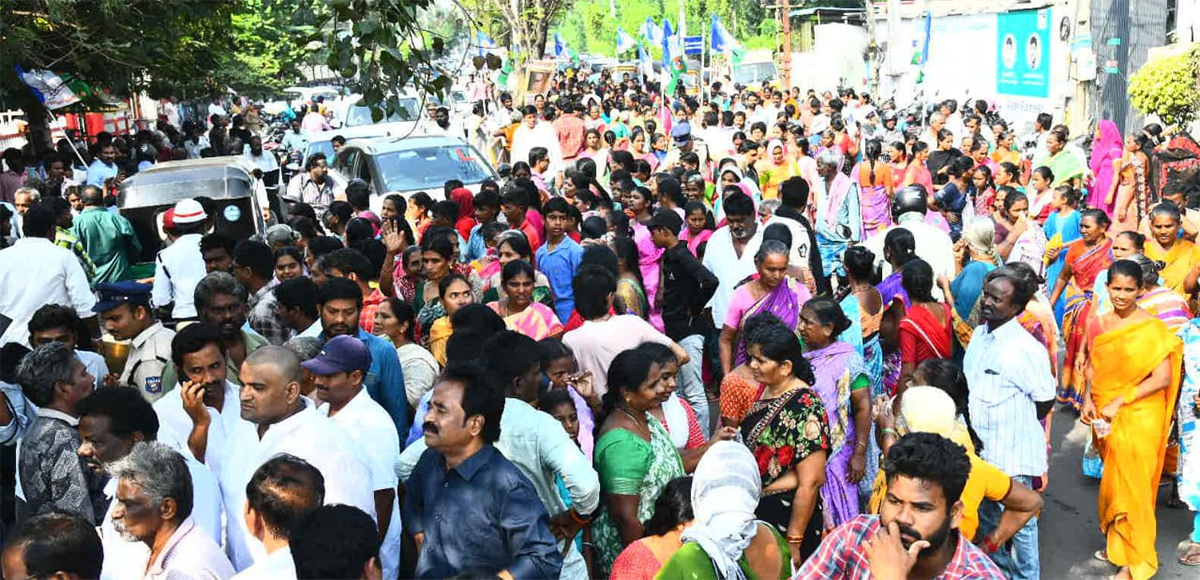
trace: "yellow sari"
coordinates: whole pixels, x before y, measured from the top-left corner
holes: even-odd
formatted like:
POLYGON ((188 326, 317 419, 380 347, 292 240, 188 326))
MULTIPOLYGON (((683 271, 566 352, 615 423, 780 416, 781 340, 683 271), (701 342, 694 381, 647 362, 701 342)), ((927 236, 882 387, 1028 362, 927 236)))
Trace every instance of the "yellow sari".
POLYGON ((1145 248, 1145 255, 1152 260, 1165 262, 1165 267, 1161 270, 1160 275, 1165 285, 1186 298, 1190 295, 1184 290, 1184 282, 1193 265, 1200 263, 1200 247, 1192 242, 1182 239, 1176 240, 1169 251, 1165 251, 1154 239, 1148 239, 1145 248))
POLYGON ((1107 330, 1095 338, 1091 348, 1091 361, 1094 373, 1091 395, 1097 408, 1101 409, 1120 395, 1127 401, 1134 397, 1139 384, 1165 359, 1171 360, 1172 378, 1167 388, 1123 406, 1112 422, 1111 435, 1099 441, 1105 468, 1099 490, 1099 519, 1102 532, 1106 534, 1109 561, 1119 566, 1129 566, 1134 580, 1144 580, 1153 576, 1159 566, 1155 547, 1156 529, 1155 504, 1175 399, 1180 384, 1182 364, 1182 342, 1157 318, 1132 322, 1113 330, 1107 330))

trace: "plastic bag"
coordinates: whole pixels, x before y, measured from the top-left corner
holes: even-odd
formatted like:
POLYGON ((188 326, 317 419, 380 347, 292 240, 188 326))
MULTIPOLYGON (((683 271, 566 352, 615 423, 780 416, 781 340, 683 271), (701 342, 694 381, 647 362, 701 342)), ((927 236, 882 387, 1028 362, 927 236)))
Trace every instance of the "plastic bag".
POLYGON ((1082 473, 1086 476, 1098 479, 1102 478, 1104 464, 1098 449, 1094 446, 1092 437, 1088 437, 1085 444, 1082 461, 1082 473))

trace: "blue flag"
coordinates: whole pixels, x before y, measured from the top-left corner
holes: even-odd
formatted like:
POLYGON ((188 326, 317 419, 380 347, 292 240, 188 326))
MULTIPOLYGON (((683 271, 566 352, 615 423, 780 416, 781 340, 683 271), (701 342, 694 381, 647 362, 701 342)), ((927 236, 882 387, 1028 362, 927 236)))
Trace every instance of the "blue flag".
POLYGON ((618 27, 616 35, 616 51, 618 55, 626 52, 636 47, 636 40, 624 31, 622 27, 618 27))
POLYGON ((664 68, 669 66, 671 55, 670 43, 672 42, 675 35, 670 22, 669 19, 664 17, 662 31, 662 39, 660 44, 662 49, 662 54, 661 61, 664 68))
POLYGON ((496 43, 486 34, 482 30, 476 32, 476 40, 478 48, 478 52, 479 56, 484 56, 484 55, 488 49, 493 49, 497 48, 496 43))
POLYGON ((561 36, 558 32, 554 32, 554 54, 556 57, 561 56, 566 53, 567 47, 565 40, 561 36))

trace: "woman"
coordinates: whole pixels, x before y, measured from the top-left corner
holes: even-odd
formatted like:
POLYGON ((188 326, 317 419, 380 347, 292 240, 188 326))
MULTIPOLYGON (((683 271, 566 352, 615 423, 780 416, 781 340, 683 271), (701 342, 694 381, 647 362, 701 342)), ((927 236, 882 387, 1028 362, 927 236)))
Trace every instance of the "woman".
POLYGON ((639 159, 647 161, 651 167, 651 172, 655 171, 659 163, 658 158, 651 149, 645 129, 639 126, 632 129, 629 152, 633 155, 635 160, 639 159))
POLYGON ((829 423, 821 397, 809 387, 816 382, 812 369, 792 331, 780 324, 768 324, 759 328, 749 339, 750 370, 761 385, 756 398, 740 427, 743 440, 753 453, 763 485, 763 493, 755 515, 785 535, 793 564, 797 565, 816 550, 826 525, 820 491, 826 480, 826 460, 831 448, 829 423))
POLYGON ((1002 131, 996 135, 996 148, 991 154, 991 159, 998 165, 1005 163, 1011 163, 1016 166, 1019 166, 1023 160, 1020 152, 1014 149, 1015 136, 1012 132, 1006 131, 1002 131))
POLYGON ((788 159, 782 141, 774 139, 767 144, 767 157, 756 162, 763 199, 775 199, 779 197, 779 186, 787 179, 800 173, 794 163, 788 159))
POLYGON ((925 360, 933 358, 949 358, 952 354, 952 342, 953 336, 951 310, 950 306, 935 299, 932 294, 934 279, 932 268, 924 260, 916 259, 905 264, 902 274, 902 284, 910 300, 910 305, 899 325, 898 340, 901 353, 901 374, 897 387, 896 397, 901 397, 909 384, 916 366, 925 360))
POLYGON ((295 246, 286 246, 278 249, 274 253, 274 265, 275 279, 280 282, 300 277, 306 274, 304 258, 300 249, 295 246))
POLYGON ((563 332, 563 326, 552 309, 543 304, 533 301, 532 297, 536 278, 536 273, 531 265, 523 260, 514 260, 505 265, 502 271, 502 287, 506 295, 498 301, 490 302, 486 305, 503 318, 508 328, 538 341, 548 338, 559 338, 563 332))
POLYGON ((819 249, 826 276, 831 276, 835 273, 844 274, 841 257, 848 245, 862 240, 862 216, 858 186, 841 171, 845 157, 834 148, 821 153, 818 159, 818 174, 820 178, 814 188, 815 196, 821 200, 815 225, 819 249))
MULTIPOLYGON (((870 383, 870 400, 884 394, 883 374, 884 362, 883 348, 881 342, 880 327, 884 311, 882 296, 871 282, 875 275, 874 254, 862 246, 855 246, 848 249, 845 258, 848 283, 843 291, 846 295, 838 302, 851 323, 851 327, 838 336, 838 340, 855 346, 862 358, 870 383)), ((865 477, 859 484, 860 495, 869 497, 875 473, 879 470, 880 453, 874 437, 874 427, 872 424, 866 457, 865 477)))
POLYGON ((1111 217, 1113 210, 1113 203, 1108 194, 1113 190, 1116 167, 1114 162, 1123 156, 1123 140, 1117 125, 1109 119, 1103 119, 1098 122, 1093 138, 1089 167, 1092 175, 1092 180, 1089 186, 1088 206, 1103 210, 1111 217))
POLYGON ((1052 185, 1055 179, 1055 175, 1047 166, 1039 166, 1032 171, 1029 179, 1028 186, 1026 190, 1030 205, 1029 214, 1040 224, 1044 224, 1046 220, 1053 211, 1054 189, 1052 185))
POLYGON ((1151 210, 1150 219, 1152 238, 1146 246, 1145 255, 1152 260, 1162 261, 1164 265, 1160 272, 1165 286, 1184 296, 1190 296, 1197 291, 1197 277, 1200 273, 1200 248, 1194 243, 1180 237, 1181 215, 1178 207, 1170 203, 1160 203, 1151 210))
POLYGON ((683 545, 681 535, 694 519, 691 495, 693 479, 690 475, 670 480, 655 501, 653 514, 644 524, 644 537, 628 545, 613 562, 611 578, 637 580, 652 580, 662 567, 683 545))
POLYGON ((979 219, 969 222, 964 229, 963 236, 955 246, 955 254, 956 276, 950 284, 950 291, 957 316, 965 321, 969 318, 982 293, 985 275, 1000 265, 1001 261, 996 251, 994 240, 995 224, 989 219, 979 219))
MULTIPOLYGON (((636 244, 638 255, 638 265, 640 272, 640 282, 649 305, 655 304, 660 276, 660 259, 664 251, 654 244, 650 231, 644 224, 649 220, 654 211, 653 196, 646 187, 637 187, 628 196, 629 203, 625 213, 630 217, 630 236, 636 244)), ((651 323, 661 330, 661 321, 656 312, 651 318, 651 323)))
MULTIPOLYGON (((1144 254, 1146 237, 1134 231, 1124 231, 1117 234, 1112 240, 1112 260, 1128 259, 1135 255, 1144 254)), ((1092 316, 1096 316, 1110 311, 1112 306, 1107 293, 1107 278, 1108 272, 1107 267, 1096 276, 1092 289, 1093 297, 1092 316)))
POLYGON ((1066 356, 1064 360, 1061 384, 1057 398, 1059 402, 1069 404, 1078 410, 1081 406, 1087 357, 1084 351, 1087 321, 1094 315, 1093 286, 1098 276, 1105 272, 1113 262, 1114 244, 1106 235, 1110 222, 1106 213, 1099 209, 1088 209, 1083 212, 1080 221, 1081 240, 1070 245, 1065 253, 1064 264, 1051 293, 1052 303, 1062 297, 1064 305, 1061 329, 1066 343, 1066 356))
POLYGON ((1045 272, 1046 237, 1041 228, 1029 215, 1029 202, 1025 194, 1016 191, 1006 194, 1003 206, 1003 216, 996 224, 996 243, 998 252, 1007 264, 1019 262, 1027 264, 1040 276, 1044 276, 1045 272))
POLYGON ((1077 190, 1082 184, 1082 180, 1087 170, 1086 162, 1077 156, 1070 147, 1067 147, 1068 135, 1065 130, 1051 130, 1046 141, 1046 145, 1049 156, 1045 163, 1054 174, 1054 179, 1051 183, 1050 187, 1057 187, 1061 185, 1069 185, 1077 190))
POLYGON ((857 183, 862 196, 862 215, 864 240, 888 228, 891 224, 891 202, 894 192, 894 180, 890 165, 881 162, 882 144, 878 139, 867 140, 864 150, 864 160, 855 165, 851 173, 851 179, 857 183))
POLYGON ((1105 466, 1099 489, 1099 524, 1107 539, 1107 549, 1096 554, 1120 568, 1115 578, 1141 580, 1152 578, 1158 567, 1155 544, 1156 528, 1155 505, 1176 393, 1179 387, 1182 361, 1182 342, 1162 322, 1138 307, 1136 300, 1142 288, 1143 271, 1135 262, 1120 259, 1110 268, 1108 285, 1113 311, 1097 317, 1089 329, 1090 363, 1081 419, 1093 427, 1105 466))
POLYGON ((683 545, 662 568, 657 577, 666 579, 685 578, 696 580, 713 580, 782 579, 791 577, 789 545, 779 533, 766 523, 756 521, 756 511, 762 491, 760 478, 755 470, 755 458, 745 446, 734 442, 722 442, 714 446, 697 468, 692 487, 692 504, 696 520, 681 536, 683 545))
POLYGON ((457 206, 458 210, 457 218, 453 225, 454 228, 462 237, 465 240, 470 238, 472 228, 478 223, 475 218, 476 214, 473 199, 473 195, 470 190, 464 187, 452 189, 450 195, 450 200, 454 202, 457 206))
POLYGON ((428 193, 422 191, 414 194, 409 198, 406 217, 411 229, 418 236, 413 240, 415 244, 423 240, 423 236, 430 226, 431 220, 431 213, 434 203, 428 193))
POLYGON ((431 389, 439 371, 439 363, 431 353, 414 342, 415 315, 410 304, 398 298, 389 298, 381 303, 375 314, 374 333, 390 340, 396 350, 403 372, 406 395, 410 407, 416 408, 422 396, 431 389))
POLYGON ((1194 522, 1187 551, 1178 561, 1185 566, 1200 566, 1200 435, 1200 381, 1200 318, 1195 318, 1179 333, 1183 341, 1184 381, 1180 391, 1176 418, 1179 430, 1180 464, 1179 497, 1193 513, 1194 522))
MULTIPOLYGON (((424 336, 428 349, 441 366, 445 366, 447 362, 446 349, 447 342, 454 331, 451 322, 453 315, 464 306, 474 303, 474 294, 468 280, 456 271, 443 277, 438 284, 439 297, 434 306, 425 310, 435 313, 442 313, 429 324, 428 329, 424 336)), ((417 321, 420 322, 420 314, 417 321)))
POLYGON ((870 381, 861 356, 851 345, 836 339, 851 324, 836 302, 828 298, 815 298, 804 305, 800 317, 800 334, 807 349, 804 355, 812 367, 816 381, 810 385, 820 396, 827 413, 830 435, 830 445, 826 467, 826 478, 821 493, 826 528, 837 526, 847 522, 859 513, 857 485, 865 474, 871 419, 871 396, 870 381))
POLYGON ((599 129, 592 128, 585 132, 585 149, 580 155, 594 160, 598 168, 608 168, 609 149, 605 147, 606 144, 599 129))
POLYGON ((723 426, 707 441, 691 404, 676 394, 676 380, 679 370, 679 360, 675 353, 666 345, 655 343, 644 343, 636 348, 650 354, 654 361, 663 366, 660 380, 664 386, 658 404, 649 411, 665 427, 680 455, 686 473, 693 472, 701 458, 711 446, 719 441, 733 439, 736 435, 736 428, 723 426))
MULTIPOLYGON (((534 256, 527 239, 522 232, 515 230, 510 230, 501 234, 496 246, 497 252, 497 259, 479 273, 483 281, 483 291, 482 298, 485 303, 499 300, 502 287, 502 269, 510 262, 520 260, 533 264, 534 256)), ((540 272, 536 272, 533 300, 547 306, 553 307, 553 298, 548 279, 540 272)))
POLYGON ((763 242, 755 256, 757 278, 737 288, 731 297, 719 341, 719 357, 723 374, 729 374, 735 366, 743 364, 747 361, 746 336, 738 334, 748 318, 760 312, 771 313, 790 329, 795 330, 799 319, 800 308, 811 296, 807 288, 801 283, 787 276, 789 247, 777 241, 763 242))
POLYGON ((981 217, 988 216, 993 212, 996 196, 996 189, 993 178, 993 170, 986 166, 980 166, 975 168, 971 174, 971 181, 969 189, 969 197, 973 203, 974 215, 981 217))
POLYGON ((447 236, 430 236, 420 245, 423 279, 416 289, 413 305, 414 310, 417 314, 419 336, 421 336, 423 345, 428 345, 428 330, 435 319, 445 316, 445 309, 440 300, 439 285, 446 276, 452 273, 456 246, 447 236))
POLYGON ((599 577, 608 577, 613 562, 624 547, 643 536, 643 523, 650 517, 654 502, 668 481, 684 475, 682 461, 668 434, 659 421, 649 414, 649 410, 658 404, 664 387, 661 380, 662 368, 649 354, 634 349, 622 352, 615 357, 607 373, 608 389, 603 398, 602 421, 597 429, 594 453, 594 464, 601 483, 602 503, 599 514, 592 525, 597 557, 593 571, 599 577))
MULTIPOLYGON (((1076 209, 1080 198, 1080 192, 1068 186, 1060 186, 1055 189, 1052 205, 1055 211, 1049 215, 1042 229, 1048 240, 1045 257, 1048 264, 1046 275, 1048 281, 1058 280, 1064 267, 1066 256, 1065 247, 1081 238, 1081 212, 1076 209)), ((1055 312, 1056 320, 1061 328, 1065 304, 1060 301, 1051 300, 1055 312)))
POLYGON ((888 149, 889 164, 891 167, 894 178, 894 187, 901 187, 904 174, 908 166, 908 154, 907 147, 903 141, 895 141, 889 144, 888 149))
MULTIPOLYGON (((720 414, 722 425, 738 428, 753 404, 757 400, 761 386, 754 378, 748 364, 743 364, 736 367, 722 378, 720 386, 720 414)), ((741 330, 748 337, 754 335, 757 329, 765 325, 778 324, 780 320, 771 313, 761 312, 747 318, 741 330)))
POLYGON ((684 208, 684 215, 686 228, 681 232, 680 241, 686 243, 689 250, 696 258, 702 260, 707 242, 715 231, 715 225, 712 214, 704 203, 699 201, 689 201, 684 208))
POLYGON ((932 177, 934 186, 940 186, 945 184, 949 178, 948 172, 951 162, 963 155, 962 151, 954 147, 954 134, 945 128, 937 132, 937 149, 929 154, 926 166, 932 177))
POLYGON ((1112 206, 1113 215, 1120 230, 1136 230, 1138 225, 1149 209, 1147 200, 1149 196, 1150 167, 1145 151, 1150 147, 1148 137, 1139 134, 1126 137, 1122 155, 1112 161, 1112 170, 1114 177, 1105 201, 1112 206))
POLYGON ((1159 272, 1162 266, 1162 262, 1156 262, 1143 255, 1129 257, 1140 266, 1143 272, 1143 290, 1137 300, 1138 307, 1144 310, 1164 322, 1170 332, 1176 333, 1191 319, 1192 314, 1187 302, 1182 296, 1170 289, 1159 284, 1160 277, 1159 272))
POLYGON ((934 186, 931 172, 926 165, 930 155, 928 145, 924 142, 919 141, 913 145, 911 158, 905 171, 904 170, 901 186, 906 186, 915 184, 920 185, 928 192, 934 191, 934 186))
POLYGON ((616 237, 611 244, 617 256, 619 273, 617 289, 617 294, 625 305, 628 313, 634 314, 644 319, 648 318, 650 308, 641 281, 641 270, 639 266, 640 260, 636 243, 628 237, 616 237))

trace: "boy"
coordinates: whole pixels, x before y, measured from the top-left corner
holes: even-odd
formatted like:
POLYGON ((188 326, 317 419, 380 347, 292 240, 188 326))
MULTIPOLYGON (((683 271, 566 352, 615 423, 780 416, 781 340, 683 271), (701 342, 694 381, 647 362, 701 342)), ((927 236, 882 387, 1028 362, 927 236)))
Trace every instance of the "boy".
POLYGON ((519 178, 512 181, 507 191, 501 197, 501 208, 511 229, 521 230, 526 236, 531 248, 540 247, 543 241, 541 233, 526 218, 526 214, 529 208, 531 196, 538 195, 535 184, 528 179, 519 178))
POLYGON ((501 210, 501 201, 498 193, 488 190, 483 190, 474 196, 475 216, 478 223, 472 228, 468 241, 466 254, 464 259, 469 262, 483 257, 486 252, 486 239, 482 234, 483 227, 487 224, 495 222, 501 210))
POLYGON ((574 307, 574 298, 572 283, 576 271, 582 259, 583 251, 582 247, 567 235, 574 222, 569 203, 560 196, 547 201, 543 208, 545 218, 547 241, 537 250, 536 257, 539 269, 547 278, 556 298, 555 303, 555 311, 560 320, 569 320, 574 307))

